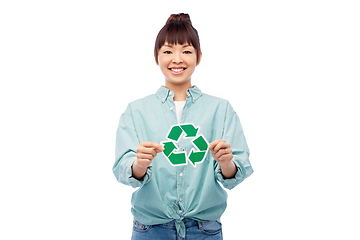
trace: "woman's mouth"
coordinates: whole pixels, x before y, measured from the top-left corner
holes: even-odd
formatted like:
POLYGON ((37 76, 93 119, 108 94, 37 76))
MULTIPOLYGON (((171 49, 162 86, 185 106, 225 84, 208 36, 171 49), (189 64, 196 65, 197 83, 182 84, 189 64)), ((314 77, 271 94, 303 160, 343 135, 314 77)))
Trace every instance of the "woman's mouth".
POLYGON ((169 68, 169 70, 170 70, 172 74, 178 75, 183 73, 186 69, 187 68, 169 68))

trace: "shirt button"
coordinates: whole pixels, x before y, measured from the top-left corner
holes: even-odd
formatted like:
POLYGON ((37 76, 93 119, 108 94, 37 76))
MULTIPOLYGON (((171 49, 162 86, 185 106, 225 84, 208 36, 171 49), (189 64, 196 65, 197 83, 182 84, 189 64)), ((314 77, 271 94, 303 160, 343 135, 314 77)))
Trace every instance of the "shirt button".
POLYGON ((170 107, 170 110, 173 110, 173 107, 170 107))
POLYGON ((182 173, 179 174, 181 178, 183 175, 183 173, 182 173))
POLYGON ((170 92, 169 95, 172 95, 172 92, 170 92))
POLYGON ((165 101, 165 98, 163 98, 162 101, 165 101))
POLYGON ((180 198, 179 200, 181 203, 182 199, 182 198, 180 198))

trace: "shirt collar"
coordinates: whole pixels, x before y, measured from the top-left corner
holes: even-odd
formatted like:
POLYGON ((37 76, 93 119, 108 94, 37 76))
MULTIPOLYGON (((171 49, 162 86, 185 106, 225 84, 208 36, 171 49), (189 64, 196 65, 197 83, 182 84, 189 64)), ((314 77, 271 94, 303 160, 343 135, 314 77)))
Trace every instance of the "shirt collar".
MULTIPOLYGON (((174 96, 172 91, 168 89, 164 86, 161 86, 156 93, 156 95, 163 103, 167 100, 169 96, 174 96)), ((187 89, 187 94, 190 98, 191 97, 192 102, 194 102, 199 98, 201 97, 202 93, 202 91, 195 85, 191 88, 187 89)))

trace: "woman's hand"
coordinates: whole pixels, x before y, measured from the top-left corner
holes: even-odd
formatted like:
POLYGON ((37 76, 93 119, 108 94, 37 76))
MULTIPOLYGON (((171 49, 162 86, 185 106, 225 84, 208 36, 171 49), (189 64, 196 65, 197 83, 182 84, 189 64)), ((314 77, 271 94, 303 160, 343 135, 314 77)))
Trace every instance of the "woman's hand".
POLYGON ((213 157, 220 165, 221 166, 225 166, 229 164, 233 157, 232 150, 230 144, 225 141, 226 140, 218 139, 209 144, 209 148, 213 157))
POLYGON ((139 145, 138 149, 137 147, 137 163, 143 168, 147 168, 151 163, 153 159, 156 155, 164 150, 163 146, 154 142, 141 142, 139 145))
POLYGON ((132 170, 133 176, 137 179, 141 179, 143 178, 145 174, 147 169, 156 155, 164 150, 163 146, 154 142, 141 142, 138 147, 137 150, 137 158, 134 162, 132 166, 132 170))
POLYGON ((220 139, 218 139, 209 144, 209 148, 211 153, 213 157, 219 164, 221 168, 222 173, 225 178, 232 178, 236 175, 237 169, 235 163, 232 161, 233 157, 232 150, 230 144, 225 141, 226 140, 220 139))

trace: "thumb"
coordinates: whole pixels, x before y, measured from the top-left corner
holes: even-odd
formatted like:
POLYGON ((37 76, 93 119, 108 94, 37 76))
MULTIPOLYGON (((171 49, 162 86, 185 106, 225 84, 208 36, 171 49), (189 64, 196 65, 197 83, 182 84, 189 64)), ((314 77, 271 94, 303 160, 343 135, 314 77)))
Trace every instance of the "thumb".
POLYGON ((159 153, 165 150, 163 146, 161 145, 160 145, 156 147, 155 150, 158 154, 159 153))

